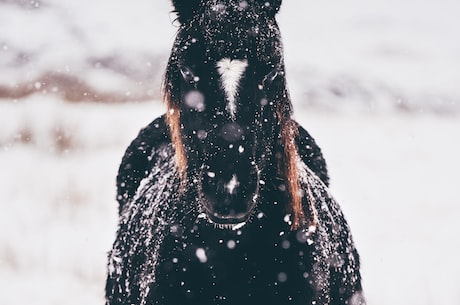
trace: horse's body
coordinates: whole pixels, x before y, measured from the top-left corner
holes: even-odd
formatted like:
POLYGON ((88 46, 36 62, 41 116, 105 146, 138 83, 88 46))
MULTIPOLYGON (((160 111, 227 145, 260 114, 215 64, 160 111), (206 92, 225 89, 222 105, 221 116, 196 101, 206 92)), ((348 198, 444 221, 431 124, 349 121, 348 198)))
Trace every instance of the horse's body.
MULTIPOLYGON (((285 88, 281 57, 274 50, 262 55, 275 70, 266 74, 261 85, 251 92, 252 76, 261 78, 257 69, 251 68, 252 56, 242 54, 250 48, 246 46, 231 54, 222 49, 208 47, 219 54, 205 57, 206 66, 184 66, 191 59, 183 52, 197 52, 189 43, 193 37, 187 31, 201 35, 189 27, 179 36, 168 65, 166 88, 169 95, 168 116, 158 118, 142 131, 128 148, 122 161, 117 179, 120 220, 116 239, 109 256, 108 276, 106 288, 107 304, 209 305, 214 304, 243 305, 248 304, 363 304, 358 256, 347 224, 338 205, 329 193, 326 165, 320 150, 311 136, 290 118, 290 104, 285 88), (193 102, 193 110, 185 100, 190 93, 203 95, 193 102), (230 83, 243 76, 241 91, 230 83), (224 97, 227 103, 211 106, 213 101, 224 97), (222 87, 211 87, 218 76, 222 87), (207 73, 212 73, 208 80, 202 85, 207 73), (210 96, 206 90, 212 92, 223 91, 210 96), (301 210, 293 205, 297 200, 301 210), (214 122, 210 129, 208 120, 214 122), (273 84, 275 89, 266 89, 273 84)), ((233 1, 207 1, 174 1, 182 24, 188 20, 201 24, 209 12, 213 22, 229 14, 224 4, 236 7, 234 12, 238 17, 260 1, 233 1)), ((246 15, 272 22, 281 1, 264 1, 246 15)))

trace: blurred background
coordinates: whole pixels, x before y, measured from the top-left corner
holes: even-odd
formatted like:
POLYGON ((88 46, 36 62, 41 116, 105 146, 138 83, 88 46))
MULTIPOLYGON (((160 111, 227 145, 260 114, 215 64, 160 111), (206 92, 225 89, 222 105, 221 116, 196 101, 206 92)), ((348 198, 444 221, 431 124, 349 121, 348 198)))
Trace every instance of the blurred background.
MULTIPOLYGON (((363 284, 369 305, 398 304, 460 304, 460 266, 458 262, 460 222, 459 191, 460 155, 460 3, 456 0, 357 0, 285 1, 278 18, 284 41, 288 81, 295 109, 295 117, 317 140, 329 164, 332 192, 343 207, 362 257, 363 284)), ((106 256, 115 235, 117 220, 117 204, 115 200, 115 176, 124 150, 140 129, 164 111, 160 92, 162 76, 177 27, 169 0, 0 0, 0 209, 0 304, 103 304, 106 256)))

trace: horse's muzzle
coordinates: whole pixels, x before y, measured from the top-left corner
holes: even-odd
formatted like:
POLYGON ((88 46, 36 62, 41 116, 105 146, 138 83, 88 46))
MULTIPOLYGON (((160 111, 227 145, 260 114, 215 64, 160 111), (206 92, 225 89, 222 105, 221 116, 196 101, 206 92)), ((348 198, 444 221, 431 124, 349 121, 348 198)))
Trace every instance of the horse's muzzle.
POLYGON ((249 164, 242 166, 238 166, 238 169, 230 172, 221 170, 207 170, 202 172, 199 190, 200 202, 206 212, 208 219, 219 227, 225 228, 248 221, 257 203, 259 188, 259 174, 255 165, 249 164))

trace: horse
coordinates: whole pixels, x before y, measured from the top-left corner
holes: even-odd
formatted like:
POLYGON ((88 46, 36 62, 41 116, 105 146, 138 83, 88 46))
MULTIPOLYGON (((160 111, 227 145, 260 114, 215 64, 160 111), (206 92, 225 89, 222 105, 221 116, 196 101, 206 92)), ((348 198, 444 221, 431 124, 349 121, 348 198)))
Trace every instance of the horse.
POLYGON ((142 129, 128 147, 122 159, 117 178, 117 199, 119 203, 119 223, 116 237, 109 255, 106 288, 106 304, 210 305, 257 304, 365 304, 362 291, 359 256, 343 213, 328 189, 329 181, 326 163, 320 149, 310 134, 293 119, 293 109, 287 87, 281 37, 276 18, 282 0, 172 0, 180 24, 166 69, 163 87, 167 112, 142 129))

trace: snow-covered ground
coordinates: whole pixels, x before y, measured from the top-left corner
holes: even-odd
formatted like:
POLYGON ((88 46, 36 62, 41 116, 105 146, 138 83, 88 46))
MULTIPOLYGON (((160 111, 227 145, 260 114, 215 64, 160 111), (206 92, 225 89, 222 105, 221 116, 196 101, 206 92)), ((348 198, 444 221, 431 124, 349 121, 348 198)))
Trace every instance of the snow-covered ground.
MULTIPOLYGON (((365 291, 370 304, 460 305, 459 223, 460 201, 458 194, 460 144, 460 85, 460 2, 453 0, 372 0, 285 1, 279 19, 284 39, 289 83, 294 99, 297 119, 315 136, 329 163, 333 192, 342 204, 361 254, 365 291)), ((107 0, 0 0, 0 210, 0 304, 10 305, 23 304, 103 304, 106 254, 112 243, 116 229, 115 174, 125 148, 141 127, 163 112, 164 107, 158 100, 161 77, 175 30, 168 13, 171 9, 168 0, 111 1, 107 0), (148 101, 127 103, 90 103, 94 100, 111 101, 148 101)))
POLYGON ((376 114, 365 116, 359 114, 337 115, 305 111, 298 114, 299 119, 315 136, 323 149, 332 177, 331 186, 333 194, 340 202, 350 224, 361 255, 365 291, 370 305, 401 304, 438 304, 449 305, 460 304, 460 265, 457 260, 460 247, 459 231, 460 201, 458 195, 460 164, 460 146, 457 140, 460 136, 460 117, 439 117, 431 115, 385 114, 376 114))
POLYGON ((339 108, 362 107, 373 109, 400 109, 404 110, 448 112, 460 108, 460 19, 458 15, 460 8, 460 2, 456 0, 407 0, 403 1, 391 0, 333 0, 319 1, 307 0, 305 1, 286 1, 280 16, 280 24, 285 40, 285 49, 288 71, 294 72, 290 84, 297 97, 301 98, 302 103, 326 105, 333 109, 339 108))
MULTIPOLYGON (((0 209, 0 288, 0 304, 102 304, 106 261, 106 253, 110 248, 116 228, 117 205, 114 199, 114 178, 124 149, 140 128, 164 110, 160 103, 140 103, 107 105, 83 103, 73 104, 41 95, 18 101, 3 101, 0 105, 0 209)), ((460 144, 460 121, 458 116, 447 116, 400 114, 334 114, 317 111, 298 111, 297 118, 316 138, 328 161, 332 179, 332 190, 345 211, 361 254, 365 290, 370 304, 427 304, 457 305, 460 301, 460 267, 458 263, 460 202, 458 194, 460 144)))
POLYGON ((0 206, 3 211, 0 215, 0 287, 0 304, 47 304, 103 304, 106 256, 115 235, 117 216, 117 204, 115 200, 115 178, 117 169, 126 145, 136 134, 139 128, 149 122, 151 118, 159 114, 161 109, 149 104, 102 105, 98 104, 70 104, 51 98, 33 97, 19 102, 6 101, 0 102, 0 206))

